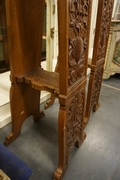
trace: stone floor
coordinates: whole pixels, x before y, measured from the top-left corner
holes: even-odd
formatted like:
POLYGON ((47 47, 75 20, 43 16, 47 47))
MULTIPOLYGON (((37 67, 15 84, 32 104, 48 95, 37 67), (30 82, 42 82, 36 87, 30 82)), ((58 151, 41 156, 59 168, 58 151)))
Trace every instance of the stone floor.
MULTIPOLYGON (((69 165, 65 174, 63 180, 120 180, 120 74, 111 77, 107 80, 104 80, 102 86, 100 98, 100 103, 101 105, 97 112, 91 114, 90 120, 85 130, 87 135, 86 139, 80 148, 78 149, 74 147, 71 153, 69 160, 69 165)), ((30 180, 52 180, 55 169, 56 171, 58 161, 58 157, 57 124, 57 118, 59 106, 58 105, 58 101, 56 100, 54 105, 50 109, 44 110, 45 116, 37 123, 33 123, 31 116, 25 122, 22 127, 21 135, 11 144, 7 147, 22 160, 27 163, 30 167, 34 169, 34 173, 30 178, 30 180)), ((11 129, 11 124, 9 124, 0 130, 0 142, 3 142, 6 135, 10 133, 11 129)), ((44 103, 40 106, 43 110, 44 103)))

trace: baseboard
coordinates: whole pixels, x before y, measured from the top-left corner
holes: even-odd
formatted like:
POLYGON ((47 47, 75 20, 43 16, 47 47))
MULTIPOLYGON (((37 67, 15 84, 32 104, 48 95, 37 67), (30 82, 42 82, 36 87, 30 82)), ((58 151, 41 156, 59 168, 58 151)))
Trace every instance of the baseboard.
POLYGON ((3 116, 0 120, 0 130, 2 128, 11 122, 11 117, 9 113, 8 116, 3 117, 5 116, 3 116))

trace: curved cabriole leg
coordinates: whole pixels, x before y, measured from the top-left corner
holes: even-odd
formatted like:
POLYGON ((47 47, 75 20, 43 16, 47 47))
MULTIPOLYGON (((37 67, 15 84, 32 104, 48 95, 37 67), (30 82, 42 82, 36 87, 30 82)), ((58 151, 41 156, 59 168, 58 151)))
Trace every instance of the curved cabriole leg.
POLYGON ((10 91, 10 99, 11 113, 12 127, 12 131, 6 138, 4 142, 4 146, 5 144, 6 146, 16 139, 19 135, 21 131, 21 128, 23 123, 26 119, 28 117, 31 115, 32 115, 35 117, 35 121, 39 119, 43 113, 43 112, 41 113, 39 109, 40 103, 40 95, 39 91, 32 89, 30 86, 23 83, 22 84, 18 83, 12 83, 12 85, 10 91))

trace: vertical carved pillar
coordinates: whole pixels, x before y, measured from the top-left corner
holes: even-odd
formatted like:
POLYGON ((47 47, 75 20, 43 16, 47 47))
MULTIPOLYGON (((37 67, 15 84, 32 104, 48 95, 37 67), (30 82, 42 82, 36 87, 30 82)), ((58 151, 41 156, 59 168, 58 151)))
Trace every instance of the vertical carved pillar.
POLYGON ((86 125, 89 119, 91 110, 96 111, 99 107, 100 106, 99 102, 99 98, 102 81, 103 72, 103 68, 105 60, 106 50, 107 50, 107 46, 109 35, 111 21, 112 13, 113 6, 114 0, 99 0, 97 17, 96 28, 94 43, 94 47, 93 54, 92 63, 88 66, 91 68, 91 72, 89 82, 88 90, 87 103, 85 117, 85 123, 86 125))
POLYGON ((83 131, 83 127, 85 108, 86 94, 85 90, 86 82, 86 76, 87 68, 88 54, 89 36, 90 26, 91 4, 91 0, 83 0, 85 1, 77 0, 58 0, 58 21, 59 43, 59 89, 60 93, 59 98, 60 107, 58 123, 59 155, 59 162, 58 167, 54 175, 54 180, 61 179, 62 175, 63 175, 68 163, 69 154, 71 150, 74 145, 79 147, 85 139, 86 135, 83 131))

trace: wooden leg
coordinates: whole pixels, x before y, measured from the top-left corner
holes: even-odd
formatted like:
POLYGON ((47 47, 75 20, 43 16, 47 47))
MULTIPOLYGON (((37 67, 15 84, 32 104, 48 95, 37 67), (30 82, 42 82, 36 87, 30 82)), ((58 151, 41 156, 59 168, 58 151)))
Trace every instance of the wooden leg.
POLYGON ((86 109, 84 121, 84 126, 86 127, 87 124, 89 120, 91 111, 92 109, 95 113, 100 106, 99 99, 101 87, 102 82, 103 70, 103 63, 101 66, 96 68, 95 70, 91 72, 89 81, 88 90, 87 100, 86 109))
POLYGON ((62 118, 61 119, 61 120, 59 119, 59 129, 58 128, 59 134, 59 162, 57 170, 55 171, 53 180, 61 180, 67 168, 69 156, 71 150, 74 145, 79 148, 82 144, 84 141, 86 137, 86 133, 83 133, 83 134, 79 140, 78 138, 75 142, 71 140, 70 138, 69 140, 68 134, 66 132, 65 123, 64 125, 65 121, 66 120, 62 120, 65 118, 65 113, 61 111, 60 112, 59 118, 62 118), (70 142, 72 141, 72 143, 70 142))
POLYGON ((69 155, 71 150, 74 145, 77 147, 80 147, 86 137, 86 135, 83 131, 84 110, 85 95, 84 92, 80 92, 75 95, 73 93, 68 99, 68 105, 65 107, 61 106, 60 109, 59 113, 58 126, 58 134, 59 152, 59 160, 58 167, 54 174, 54 180, 60 180, 64 174, 66 170, 68 163, 69 155))
POLYGON ((15 84, 11 86, 10 93, 10 103, 11 109, 12 127, 12 131, 6 138, 4 143, 6 146, 16 139, 19 135, 21 131, 21 127, 26 118, 30 116, 31 115, 33 115, 36 122, 42 115, 43 117, 43 112, 40 112, 39 108, 40 104, 40 95, 39 91, 32 89, 30 86, 23 83, 13 83, 15 84))
POLYGON ((46 109, 50 107, 50 106, 54 104, 55 98, 56 98, 54 94, 53 95, 52 93, 50 98, 46 103, 44 107, 44 109, 46 109))
POLYGON ((63 176, 67 166, 68 157, 66 155, 65 150, 66 152, 65 147, 66 149, 65 144, 65 135, 66 131, 65 133, 66 119, 66 111, 61 109, 60 109, 59 113, 58 124, 58 139, 59 155, 59 162, 58 167, 54 174, 54 180, 60 180, 63 176))

